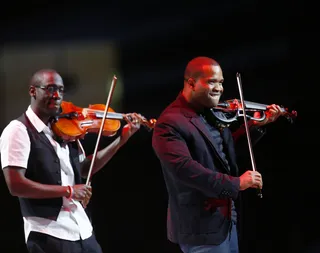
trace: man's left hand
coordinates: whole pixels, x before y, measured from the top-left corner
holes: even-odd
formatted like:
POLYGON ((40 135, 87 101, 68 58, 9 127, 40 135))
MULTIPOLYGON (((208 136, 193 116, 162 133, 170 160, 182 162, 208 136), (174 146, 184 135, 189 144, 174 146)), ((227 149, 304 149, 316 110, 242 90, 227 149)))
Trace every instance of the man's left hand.
POLYGON ((126 122, 127 120, 127 124, 123 127, 121 135, 121 142, 125 143, 126 142, 127 142, 130 137, 139 129, 140 129, 141 124, 140 122, 141 116, 138 115, 140 114, 134 113, 130 113, 132 114, 127 114, 125 117, 126 122))
MULTIPOLYGON (((272 104, 267 106, 267 110, 265 111, 266 117, 263 121, 253 121, 254 125, 257 126, 261 126, 265 125, 269 123, 275 122, 283 113, 284 115, 284 111, 282 110, 281 109, 279 105, 272 104)), ((260 118, 260 114, 259 112, 255 112, 254 115, 255 118, 260 118)))

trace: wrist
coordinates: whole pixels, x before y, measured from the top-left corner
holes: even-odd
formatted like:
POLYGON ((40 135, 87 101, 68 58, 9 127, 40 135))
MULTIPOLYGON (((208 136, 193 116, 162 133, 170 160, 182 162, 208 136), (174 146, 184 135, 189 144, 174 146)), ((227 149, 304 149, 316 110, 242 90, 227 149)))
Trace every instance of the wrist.
POLYGON ((248 123, 249 128, 254 127, 259 125, 259 122, 254 120, 249 120, 248 123))

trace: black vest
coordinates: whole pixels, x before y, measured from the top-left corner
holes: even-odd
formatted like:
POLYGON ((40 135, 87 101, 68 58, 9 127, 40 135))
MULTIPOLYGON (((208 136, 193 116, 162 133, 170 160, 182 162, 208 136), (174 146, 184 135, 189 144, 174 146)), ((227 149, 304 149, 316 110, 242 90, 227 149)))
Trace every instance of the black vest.
MULTIPOLYGON (((29 159, 25 175, 29 179, 43 184, 54 185, 61 185, 61 171, 59 159, 52 145, 43 132, 38 132, 29 120, 27 116, 24 114, 17 119, 25 125, 27 129, 31 144, 29 159)), ((23 198, 19 197, 19 199, 22 215, 26 217, 29 216, 33 216, 53 219, 56 220, 62 206, 62 197, 46 199, 37 199, 23 198)), ((81 182, 79 157, 78 150, 68 143, 70 152, 70 159, 73 169, 75 177, 75 184, 80 184, 81 182)))

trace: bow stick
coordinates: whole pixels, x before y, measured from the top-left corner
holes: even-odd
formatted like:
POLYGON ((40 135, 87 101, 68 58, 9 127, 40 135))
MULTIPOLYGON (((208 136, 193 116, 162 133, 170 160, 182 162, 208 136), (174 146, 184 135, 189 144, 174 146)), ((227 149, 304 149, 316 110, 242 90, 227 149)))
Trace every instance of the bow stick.
POLYGON ((107 112, 109 108, 110 102, 113 94, 117 79, 118 78, 114 75, 108 97, 106 102, 105 109, 98 135, 94 152, 92 158, 87 178, 86 185, 90 185, 90 180, 92 171, 96 156, 100 140, 104 125, 106 118, 107 112))
MULTIPOLYGON (((252 170, 255 171, 256 171, 256 165, 254 157, 252 148, 252 144, 248 126, 246 113, 244 100, 242 88, 241 79, 240 73, 237 73, 236 76, 239 90, 240 98, 243 110, 244 121, 246 132, 248 143, 250 155, 252 166, 252 170)), ((258 188, 258 194, 257 192, 258 197, 263 198, 262 193, 260 188, 258 188)))

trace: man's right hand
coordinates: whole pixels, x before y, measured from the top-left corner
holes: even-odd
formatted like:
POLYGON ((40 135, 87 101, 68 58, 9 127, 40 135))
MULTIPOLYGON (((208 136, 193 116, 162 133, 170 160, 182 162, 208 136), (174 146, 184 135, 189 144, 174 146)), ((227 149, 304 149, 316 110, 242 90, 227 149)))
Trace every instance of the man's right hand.
POLYGON ((80 184, 72 186, 73 190, 72 199, 80 201, 84 201, 84 200, 88 201, 91 197, 92 193, 92 187, 88 185, 84 184, 80 184))
POLYGON ((240 176, 240 190, 242 191, 247 189, 248 188, 258 188, 262 189, 262 185, 263 185, 262 181, 262 177, 260 173, 256 171, 254 171, 248 170, 240 176))

